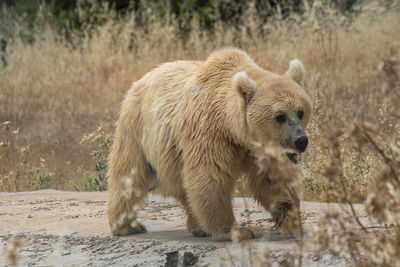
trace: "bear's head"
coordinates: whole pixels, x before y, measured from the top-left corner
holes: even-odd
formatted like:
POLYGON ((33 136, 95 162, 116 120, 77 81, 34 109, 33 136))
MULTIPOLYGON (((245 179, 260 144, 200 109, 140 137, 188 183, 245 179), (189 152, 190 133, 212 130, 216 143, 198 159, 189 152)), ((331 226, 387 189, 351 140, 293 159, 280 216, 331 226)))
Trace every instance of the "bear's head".
POLYGON ((233 86, 239 93, 241 108, 245 114, 249 143, 254 142, 264 144, 271 142, 279 143, 286 151, 289 159, 296 164, 300 154, 305 151, 308 144, 308 138, 304 130, 310 119, 312 108, 312 103, 310 97, 303 88, 303 81, 305 73, 304 67, 300 60, 295 59, 290 62, 289 70, 283 75, 266 74, 265 77, 260 75, 250 78, 246 72, 239 72, 234 75, 232 80, 233 86))

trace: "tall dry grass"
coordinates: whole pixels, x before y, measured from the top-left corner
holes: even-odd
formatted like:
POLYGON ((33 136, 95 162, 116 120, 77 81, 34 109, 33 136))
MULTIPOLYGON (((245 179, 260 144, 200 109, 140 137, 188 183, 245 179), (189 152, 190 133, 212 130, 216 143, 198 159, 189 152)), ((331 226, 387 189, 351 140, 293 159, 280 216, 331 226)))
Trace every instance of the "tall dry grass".
MULTIPOLYGON (((384 147, 376 141, 377 137, 376 128, 371 124, 360 122, 352 122, 347 127, 333 129, 327 141, 330 147, 329 161, 320 173, 328 189, 327 193, 335 202, 339 202, 336 207, 329 205, 328 210, 320 209, 321 219, 311 228, 309 224, 304 222, 307 216, 306 212, 301 212, 295 209, 288 213, 289 218, 281 232, 294 232, 292 247, 279 256, 267 246, 257 249, 256 243, 249 241, 240 243, 242 250, 247 252, 240 255, 228 254, 228 258, 222 258, 222 266, 250 266, 317 266, 322 265, 370 267, 368 266, 400 266, 400 252, 399 248, 400 232, 400 146, 386 143, 384 147), (347 184, 345 175, 346 165, 344 156, 349 150, 354 149, 360 158, 366 158, 365 148, 380 161, 371 172, 371 181, 366 198, 357 191, 352 191, 350 187, 344 186, 338 191, 337 184, 347 184), (355 206, 352 201, 354 197, 358 198, 362 197, 365 205, 355 206)), ((285 152, 282 148, 269 145, 258 148, 254 154, 261 172, 271 171, 271 179, 286 186, 286 188, 292 188, 298 184, 298 180, 296 167, 287 158, 285 152), (279 171, 283 169, 288 172, 279 171)))
MULTIPOLYGON (((210 52, 221 47, 234 46, 246 50, 260 66, 272 71, 282 73, 286 71, 289 61, 294 58, 301 58, 307 70, 306 87, 312 97, 315 107, 314 116, 308 130, 310 145, 302 164, 304 176, 304 200, 327 200, 326 189, 319 179, 319 173, 328 160, 329 147, 323 147, 327 139, 327 129, 346 126, 352 120, 368 121, 378 126, 379 142, 397 144, 399 140, 399 80, 391 76, 384 62, 393 61, 391 68, 397 70, 396 62, 400 55, 400 1, 394 1, 390 5, 379 2, 367 2, 357 7, 354 13, 344 16, 324 2, 316 2, 311 6, 307 6, 304 15, 292 14, 284 19, 279 14, 268 19, 268 23, 263 23, 256 10, 250 7, 242 17, 238 18, 239 24, 230 27, 219 20, 212 32, 205 30, 194 20, 190 22, 192 30, 184 35, 178 31, 177 21, 172 18, 161 19, 149 18, 152 23, 137 26, 134 13, 122 18, 115 17, 112 12, 105 12, 103 17, 104 23, 98 26, 88 25, 81 30, 64 34, 55 29, 50 20, 40 17, 31 33, 35 41, 29 45, 18 37, 26 31, 21 20, 12 17, 4 8, 0 17, 0 35, 7 39, 6 67, 0 67, 0 122, 10 121, 11 130, 20 129, 15 139, 16 149, 29 146, 29 152, 24 161, 16 162, 20 190, 30 190, 36 187, 33 177, 35 168, 44 168, 53 175, 52 187, 60 189, 72 189, 68 181, 82 186, 86 181, 87 173, 94 170, 95 163, 90 157, 90 145, 79 143, 85 133, 95 130, 101 122, 113 122, 116 118, 120 102, 132 82, 138 79, 151 69, 164 62, 182 59, 204 60, 210 52)), ((372 155, 362 160, 355 153, 349 152, 344 155, 346 181, 351 189, 365 194, 371 170, 378 160, 372 155)), ((6 151, 0 149, 0 179, 9 175, 9 169, 4 163, 6 151)), ((1 183, 0 190, 15 190, 12 186, 1 183)))

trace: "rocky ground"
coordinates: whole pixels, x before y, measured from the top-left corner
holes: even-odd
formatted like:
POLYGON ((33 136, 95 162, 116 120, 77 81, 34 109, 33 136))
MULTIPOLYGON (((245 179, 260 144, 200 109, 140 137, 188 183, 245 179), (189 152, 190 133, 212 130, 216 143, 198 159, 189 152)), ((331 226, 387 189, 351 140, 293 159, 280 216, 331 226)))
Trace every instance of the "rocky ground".
MULTIPOLYGON (((125 237, 114 237, 110 234, 105 213, 106 192, 68 192, 52 190, 16 193, 0 193, 0 267, 11 263, 6 257, 10 255, 9 246, 17 236, 22 246, 17 251, 17 266, 183 266, 255 266, 262 265, 262 255, 267 249, 275 262, 283 259, 286 253, 292 250, 299 235, 283 236, 274 230, 269 214, 250 199, 238 198, 234 199, 235 213, 238 222, 251 228, 256 233, 256 239, 249 243, 214 242, 208 237, 200 238, 191 236, 185 229, 185 216, 181 207, 171 199, 163 199, 157 196, 150 196, 149 200, 139 215, 140 221, 146 225, 148 233, 125 237)), ((332 204, 303 202, 301 207, 306 233, 318 222, 324 210, 338 209, 338 205, 332 204)), ((306 253, 305 266, 343 266, 343 260, 327 256, 317 257, 311 253, 306 253)), ((357 210, 365 220, 361 204, 356 206, 357 210)), ((311 240, 308 233, 306 238, 311 240)))

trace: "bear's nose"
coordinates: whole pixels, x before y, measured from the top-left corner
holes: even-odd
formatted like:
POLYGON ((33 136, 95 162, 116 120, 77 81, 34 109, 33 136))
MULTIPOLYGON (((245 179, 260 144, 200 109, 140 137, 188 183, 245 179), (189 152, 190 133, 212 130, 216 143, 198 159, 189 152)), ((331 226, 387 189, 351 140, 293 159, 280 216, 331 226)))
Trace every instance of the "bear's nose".
POLYGON ((299 137, 295 142, 295 144, 296 148, 300 151, 298 152, 304 152, 308 144, 308 140, 307 136, 303 136, 299 137))

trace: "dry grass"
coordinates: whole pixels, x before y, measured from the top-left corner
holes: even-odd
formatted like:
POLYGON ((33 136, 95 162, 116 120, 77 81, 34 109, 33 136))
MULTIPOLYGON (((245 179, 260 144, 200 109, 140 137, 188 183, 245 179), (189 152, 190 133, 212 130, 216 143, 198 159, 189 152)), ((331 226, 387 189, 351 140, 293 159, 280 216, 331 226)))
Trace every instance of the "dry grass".
POLYGON ((5 247, 4 245, 4 254, 5 258, 11 265, 12 266, 17 266, 17 264, 19 257, 18 248, 22 247, 23 246, 23 242, 21 238, 17 237, 10 237, 6 245, 5 247))
MULTIPOLYGON (((398 77, 392 74, 390 69, 397 71, 396 61, 400 56, 400 23, 399 2, 395 1, 389 9, 374 2, 359 7, 352 17, 345 17, 327 5, 317 2, 301 16, 294 14, 283 20, 278 16, 271 18, 269 23, 263 25, 252 7, 240 20, 242 24, 232 27, 217 22, 215 33, 211 34, 201 29, 195 21, 191 22, 193 31, 184 38, 177 31, 177 23, 172 19, 157 21, 144 27, 135 24, 135 13, 118 20, 109 11, 104 17, 106 22, 102 25, 70 33, 68 39, 56 31, 48 20, 39 20, 33 33, 36 40, 33 44, 25 44, 18 37, 24 30, 22 23, 14 19, 3 9, 1 16, 0 35, 9 40, 6 55, 7 67, 0 69, 0 122, 10 121, 10 131, 20 130, 15 136, 14 153, 18 154, 21 148, 29 147, 28 154, 21 159, 17 156, 14 163, 18 177, 18 189, 14 181, 0 184, 0 190, 28 190, 37 188, 33 171, 45 163, 45 170, 53 176, 52 188, 72 189, 69 180, 81 187, 85 184, 88 169, 94 172, 95 161, 90 158, 90 145, 79 143, 85 133, 92 132, 101 122, 112 123, 116 118, 120 102, 131 83, 162 62, 184 59, 205 59, 210 52, 221 47, 234 46, 244 49, 263 67, 272 71, 282 73, 286 70, 289 60, 299 57, 307 68, 306 86, 314 101, 315 113, 308 131, 311 141, 308 152, 301 165, 304 175, 304 200, 328 200, 327 188, 320 180, 320 172, 329 160, 329 148, 325 147, 327 129, 346 126, 353 120, 368 121, 378 126, 379 142, 386 144, 398 144, 400 99, 398 77)), ((344 175, 350 189, 365 195, 371 175, 370 171, 376 165, 377 159, 366 147, 367 158, 361 159, 350 150, 343 155, 345 164, 344 175)), ((10 169, 6 163, 6 151, 0 147, 0 178, 10 177, 10 169)), ((2 130, 0 142, 8 142, 2 130)))
MULTIPOLYGON (((293 224, 289 225, 292 229, 299 229, 300 234, 292 249, 280 260, 274 259, 267 248, 262 249, 258 254, 253 252, 248 248, 249 261, 248 266, 303 266, 303 259, 312 256, 315 265, 322 264, 322 258, 327 256, 334 260, 335 265, 339 264, 338 259, 350 266, 400 266, 400 252, 399 248, 400 234, 400 150, 399 144, 384 148, 377 142, 378 136, 375 127, 368 123, 354 122, 347 127, 335 130, 330 134, 328 142, 331 149, 328 162, 321 172, 324 183, 327 188, 326 193, 329 197, 340 203, 340 209, 332 209, 325 211, 317 226, 305 233, 300 212, 292 218, 293 224), (347 166, 344 157, 349 150, 353 150, 361 159, 369 156, 364 150, 365 148, 378 162, 371 172, 371 183, 366 197, 360 192, 347 185, 345 174, 347 166), (361 220, 352 202, 354 198, 363 198, 365 211, 368 215, 368 220, 361 220), (337 189, 339 183, 342 188, 337 189)), ((257 154, 258 161, 272 163, 268 165, 259 164, 260 168, 265 171, 272 167, 294 169, 285 157, 280 158, 275 155, 285 155, 278 148, 266 147, 257 154)), ((274 179, 284 180, 287 184, 296 182, 292 175, 287 176, 281 172, 275 174, 274 179)))

